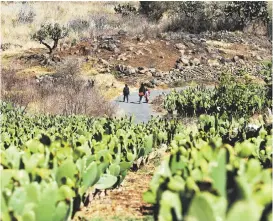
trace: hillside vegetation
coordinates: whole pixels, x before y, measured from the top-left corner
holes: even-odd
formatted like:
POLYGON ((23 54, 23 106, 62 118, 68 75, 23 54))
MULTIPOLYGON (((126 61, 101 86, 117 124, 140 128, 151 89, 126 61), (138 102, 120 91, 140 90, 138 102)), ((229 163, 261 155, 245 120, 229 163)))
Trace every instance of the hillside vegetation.
POLYGON ((1 121, 0 138, 1 206, 0 219, 4 221, 79 221, 104 220, 213 221, 272 221, 272 61, 272 2, 142 2, 1 2, 1 94, 0 107, 1 121), (139 98, 138 89, 141 83, 154 94, 149 102, 133 101, 139 98), (120 104, 124 83, 130 86, 130 102, 120 104), (156 117, 143 116, 150 111, 150 106, 162 113, 156 117), (131 116, 136 110, 140 113, 137 117, 131 116))

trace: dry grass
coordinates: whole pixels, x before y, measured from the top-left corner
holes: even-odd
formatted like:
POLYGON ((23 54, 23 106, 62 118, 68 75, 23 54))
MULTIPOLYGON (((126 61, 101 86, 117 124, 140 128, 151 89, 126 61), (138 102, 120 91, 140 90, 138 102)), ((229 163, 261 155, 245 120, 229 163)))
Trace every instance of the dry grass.
POLYGON ((99 74, 93 77, 93 78, 95 81, 96 86, 99 88, 100 92, 106 100, 111 100, 116 97, 120 95, 124 86, 124 83, 122 82, 117 81, 113 75, 109 74, 99 74))
POLYGON ((225 57, 227 58, 231 58, 236 55, 244 55, 245 58, 250 58, 251 56, 251 52, 253 52, 253 51, 250 47, 250 45, 234 43, 229 43, 225 42, 215 41, 210 40, 206 42, 209 45, 217 48, 225 53, 225 57))
POLYGON ((97 75, 98 73, 97 69, 95 67, 96 62, 92 61, 84 63, 83 63, 81 67, 81 73, 86 76, 90 76, 97 75))
POLYGON ((51 69, 38 66, 34 66, 29 69, 25 69, 19 72, 17 70, 7 69, 2 69, 1 74, 1 99, 8 101, 21 106, 27 106, 29 111, 41 113, 62 114, 66 115, 75 114, 80 114, 92 116, 113 116, 115 113, 116 107, 105 99, 105 98, 100 92, 101 85, 98 84, 93 87, 88 86, 87 80, 78 75, 80 68, 74 60, 69 60, 55 67, 56 73, 61 79, 56 79, 53 81, 47 80, 37 83, 34 77, 39 73, 41 74, 50 73, 51 69))
MULTIPOLYGON (((89 2, 28 2, 24 3, 20 2, 1 2, 1 38, 1 44, 8 43, 23 45, 22 49, 43 47, 39 43, 31 40, 30 38, 31 34, 38 29, 42 23, 49 22, 56 22, 65 26, 78 19, 84 20, 88 22, 88 27, 80 31, 71 31, 68 39, 78 39, 100 34, 111 34, 116 33, 121 29, 133 34, 142 33, 153 27, 150 26, 145 19, 137 16, 130 18, 124 18, 120 15, 115 14, 114 6, 120 3, 127 3, 125 2, 89 2), (27 17, 31 11, 33 19, 24 23, 20 20, 22 11, 27 17)), ((138 2, 129 2, 134 5, 138 7, 138 2)))
POLYGON ((27 68, 22 70, 18 72, 17 71, 17 76, 20 77, 32 77, 39 76, 47 74, 51 74, 54 73, 53 69, 48 67, 38 66, 32 66, 34 67, 27 68))

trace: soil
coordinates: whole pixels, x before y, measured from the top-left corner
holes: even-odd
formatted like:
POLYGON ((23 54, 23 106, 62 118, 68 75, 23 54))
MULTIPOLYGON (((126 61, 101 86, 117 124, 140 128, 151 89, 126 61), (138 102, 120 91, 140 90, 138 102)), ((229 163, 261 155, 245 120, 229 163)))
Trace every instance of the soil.
POLYGON ((142 168, 136 172, 129 171, 125 178, 120 188, 107 192, 107 195, 100 196, 96 196, 91 202, 88 207, 84 207, 81 211, 77 212, 77 213, 73 221, 88 220, 102 220, 106 221, 111 220, 126 220, 133 220, 131 219, 142 220, 148 216, 152 216, 152 209, 151 205, 144 202, 142 198, 143 193, 148 190, 149 184, 151 180, 158 163, 161 159, 156 159, 148 163, 142 168))

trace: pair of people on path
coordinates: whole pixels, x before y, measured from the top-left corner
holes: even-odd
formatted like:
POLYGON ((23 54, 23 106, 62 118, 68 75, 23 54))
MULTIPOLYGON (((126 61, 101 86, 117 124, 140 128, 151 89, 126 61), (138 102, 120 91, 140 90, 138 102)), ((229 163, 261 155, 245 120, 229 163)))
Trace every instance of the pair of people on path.
MULTIPOLYGON (((143 83, 142 83, 140 88, 139 89, 139 103, 141 103, 143 96, 145 97, 147 104, 149 101, 150 91, 147 87, 146 89, 143 83)), ((125 86, 123 90, 123 94, 124 96, 123 101, 124 103, 126 99, 127 100, 127 104, 128 103, 130 91, 128 86, 126 83, 125 86)))

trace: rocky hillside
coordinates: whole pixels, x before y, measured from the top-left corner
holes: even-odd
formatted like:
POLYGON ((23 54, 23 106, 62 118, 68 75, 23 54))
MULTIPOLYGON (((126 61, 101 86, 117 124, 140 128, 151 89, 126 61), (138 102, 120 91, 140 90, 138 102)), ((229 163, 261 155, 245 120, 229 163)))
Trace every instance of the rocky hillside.
MULTIPOLYGON (((32 49, 24 53, 19 56, 9 57, 8 63, 18 63, 29 68, 33 66, 38 66, 53 71, 46 74, 54 77, 54 66, 68 58, 73 58, 81 63, 82 74, 88 78, 93 78, 98 74, 107 76, 112 75, 119 81, 128 83, 131 86, 137 86, 140 82, 144 82, 150 87, 169 85, 175 82, 204 81, 206 82, 217 81, 220 73, 225 72, 231 72, 238 75, 244 72, 256 76, 262 61, 271 59, 271 43, 266 37, 249 35, 238 32, 227 32, 205 33, 196 35, 183 33, 164 33, 156 38, 146 38, 140 35, 131 37, 124 31, 120 31, 119 34, 108 36, 104 35, 93 39, 84 39, 77 44, 73 44, 68 42, 60 46, 53 56, 49 57, 43 49, 32 49)), ((33 76, 39 77, 39 73, 36 75, 34 70, 33 76)))

